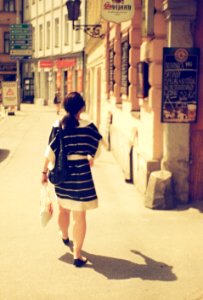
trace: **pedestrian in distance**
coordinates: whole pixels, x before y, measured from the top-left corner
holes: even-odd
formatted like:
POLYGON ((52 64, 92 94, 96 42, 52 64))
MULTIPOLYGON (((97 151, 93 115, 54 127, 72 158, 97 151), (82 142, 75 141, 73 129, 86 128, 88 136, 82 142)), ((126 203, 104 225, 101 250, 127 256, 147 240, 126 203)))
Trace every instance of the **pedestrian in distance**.
POLYGON ((60 114, 61 102, 59 91, 57 94, 56 92, 53 102, 56 108, 56 113, 59 115, 60 114))
MULTIPOLYGON (((92 161, 95 157, 99 155, 102 137, 94 123, 80 118, 81 114, 84 110, 85 106, 85 102, 82 96, 76 92, 72 92, 66 96, 63 103, 66 114, 61 120, 62 134, 63 142, 68 161, 69 174, 67 175, 67 179, 63 182, 54 186, 59 208, 58 223, 62 238, 62 242, 66 245, 70 245, 69 234, 68 230, 70 221, 70 213, 72 213, 73 221, 73 230, 72 234, 73 240, 73 263, 76 267, 80 267, 86 264, 87 258, 83 256, 81 252, 86 233, 86 211, 90 209, 94 209, 98 207, 98 201, 94 183, 91 171, 92 161)), ((43 169, 41 182, 45 184, 48 180, 48 171, 53 168, 57 146, 57 133, 59 130, 59 120, 57 120, 53 126, 49 139, 49 143, 46 150, 44 167, 43 169)))

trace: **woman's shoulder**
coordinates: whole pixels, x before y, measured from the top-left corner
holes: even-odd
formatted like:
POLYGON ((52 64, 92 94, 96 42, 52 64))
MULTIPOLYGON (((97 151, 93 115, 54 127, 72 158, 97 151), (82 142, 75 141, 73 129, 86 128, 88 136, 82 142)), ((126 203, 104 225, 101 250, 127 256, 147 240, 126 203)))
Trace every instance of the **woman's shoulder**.
POLYGON ((82 127, 80 128, 84 127, 88 127, 92 122, 89 120, 84 119, 80 119, 79 122, 79 127, 82 127))

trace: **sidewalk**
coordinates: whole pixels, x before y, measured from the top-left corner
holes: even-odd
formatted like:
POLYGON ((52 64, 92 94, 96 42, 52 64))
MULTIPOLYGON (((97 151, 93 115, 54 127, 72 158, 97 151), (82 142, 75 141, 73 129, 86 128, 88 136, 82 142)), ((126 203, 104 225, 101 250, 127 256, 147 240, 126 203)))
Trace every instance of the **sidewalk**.
POLYGON ((1 180, 0 195, 0 235, 1 239, 0 258, 0 300, 96 300, 131 300, 198 300, 203 299, 203 289, 202 285, 203 271, 203 214, 199 208, 183 207, 170 211, 154 211, 144 207, 144 197, 137 192, 134 185, 126 183, 123 175, 118 165, 110 152, 104 150, 93 168, 93 174, 100 203, 99 209, 89 211, 87 215, 87 234, 84 246, 84 253, 89 259, 87 266, 81 269, 75 268, 72 264, 72 256, 70 250, 63 245, 58 234, 57 221, 57 205, 54 206, 54 216, 45 229, 41 227, 39 215, 39 201, 41 170, 43 162, 43 155, 49 135, 51 125, 57 117, 54 107, 23 104, 15 116, 6 117, 0 121, 0 176, 1 180))

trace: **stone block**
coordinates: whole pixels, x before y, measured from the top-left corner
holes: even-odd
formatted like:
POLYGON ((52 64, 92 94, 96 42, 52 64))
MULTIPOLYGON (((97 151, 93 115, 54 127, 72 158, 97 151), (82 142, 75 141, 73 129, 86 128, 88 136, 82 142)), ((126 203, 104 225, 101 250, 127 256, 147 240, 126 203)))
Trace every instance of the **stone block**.
POLYGON ((147 207, 153 209, 160 209, 162 210, 173 209, 175 205, 174 206, 174 201, 172 187, 172 173, 168 171, 164 170, 159 170, 161 171, 156 171, 151 173, 150 175, 148 184, 145 196, 145 207, 147 207))

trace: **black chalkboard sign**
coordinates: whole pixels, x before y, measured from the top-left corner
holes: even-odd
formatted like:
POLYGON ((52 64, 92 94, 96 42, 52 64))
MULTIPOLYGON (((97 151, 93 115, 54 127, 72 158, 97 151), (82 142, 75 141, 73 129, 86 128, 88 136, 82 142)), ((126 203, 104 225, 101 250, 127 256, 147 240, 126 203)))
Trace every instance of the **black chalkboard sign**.
POLYGON ((198 95, 198 80, 199 58, 200 52, 199 48, 163 48, 163 66, 162 89, 162 108, 161 121, 168 123, 193 123, 197 121, 198 95))

